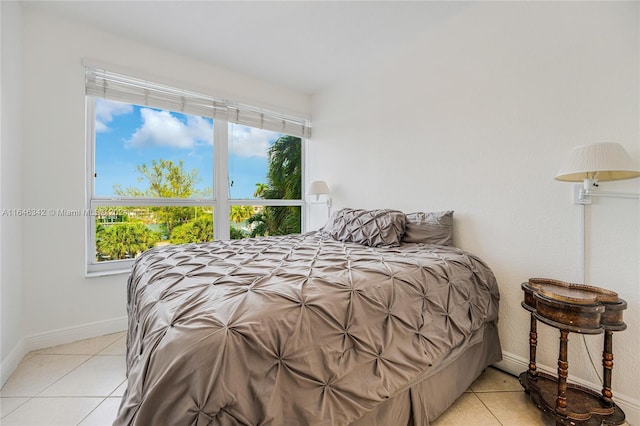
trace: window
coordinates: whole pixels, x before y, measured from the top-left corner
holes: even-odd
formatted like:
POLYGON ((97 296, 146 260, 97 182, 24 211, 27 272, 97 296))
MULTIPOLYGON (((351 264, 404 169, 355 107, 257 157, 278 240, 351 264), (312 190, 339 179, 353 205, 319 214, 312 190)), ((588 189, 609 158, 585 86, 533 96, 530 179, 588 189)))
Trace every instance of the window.
POLYGON ((129 270, 134 258, 147 249, 160 245, 298 233, 302 230, 302 188, 304 137, 308 137, 310 129, 306 121, 117 74, 87 67, 86 76, 88 147, 87 194, 89 214, 87 222, 87 269, 89 273, 109 273, 129 270))
POLYGON ((235 123, 228 123, 228 152, 229 198, 237 204, 230 206, 231 234, 232 239, 265 235, 281 235, 301 232, 301 211, 299 201, 302 197, 302 144, 300 138, 235 123), (291 202, 287 205, 282 205, 284 200, 291 202), (275 205, 271 200, 278 200, 275 205))

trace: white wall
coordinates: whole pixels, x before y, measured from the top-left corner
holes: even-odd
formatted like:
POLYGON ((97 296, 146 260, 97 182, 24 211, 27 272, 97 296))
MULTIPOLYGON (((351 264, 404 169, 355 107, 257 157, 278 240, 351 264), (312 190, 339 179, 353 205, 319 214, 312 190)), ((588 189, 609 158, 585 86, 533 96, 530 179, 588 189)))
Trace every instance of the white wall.
MULTIPOLYGON (((515 373, 527 369, 529 315, 521 306, 521 283, 531 277, 546 277, 582 283, 579 254, 581 207, 571 203, 572 184, 557 182, 552 179, 574 145, 611 140, 623 143, 638 165, 640 159, 638 2, 479 2, 466 8, 363 74, 312 96, 314 135, 308 146, 310 180, 327 180, 332 189, 333 207, 396 208, 405 211, 455 209, 455 243, 481 256, 494 269, 502 291, 500 330, 507 369, 515 373)), ((625 408, 632 424, 640 424, 640 336, 639 213, 638 200, 599 199, 587 209, 586 220, 588 245, 587 274, 591 283, 614 290, 630 304, 624 316, 629 329, 614 336, 615 367, 613 381, 614 398, 625 408)), ((595 388, 600 388, 579 335, 571 335, 569 348, 570 376, 595 388)), ((558 353, 558 331, 541 325, 537 361, 555 371, 558 353)), ((602 190, 640 192, 640 180, 601 184, 602 190)), ((602 336, 586 338, 596 366, 601 366, 602 336)))
MULTIPOLYGON (((0 108, 0 210, 21 208, 21 150, 22 140, 21 80, 22 58, 21 50, 22 42, 22 11, 19 3, 11 2, 0 2, 1 33, 0 108)), ((22 345, 23 304, 22 289, 22 227, 20 218, 2 214, 0 220, 0 386, 4 383, 23 355, 24 349, 22 345)))
MULTIPOLYGON (((24 116, 22 178, 22 205, 26 208, 53 209, 81 209, 85 207, 85 109, 83 58, 92 58, 115 66, 117 70, 127 69, 158 81, 254 104, 309 115, 311 102, 308 96, 280 88, 158 49, 141 45, 41 13, 35 6, 24 4, 24 63, 24 116)), ((85 278, 85 223, 82 217, 36 217, 23 219, 23 240, 24 332, 26 349, 31 349, 64 341, 123 329, 126 323, 126 275, 85 278)))

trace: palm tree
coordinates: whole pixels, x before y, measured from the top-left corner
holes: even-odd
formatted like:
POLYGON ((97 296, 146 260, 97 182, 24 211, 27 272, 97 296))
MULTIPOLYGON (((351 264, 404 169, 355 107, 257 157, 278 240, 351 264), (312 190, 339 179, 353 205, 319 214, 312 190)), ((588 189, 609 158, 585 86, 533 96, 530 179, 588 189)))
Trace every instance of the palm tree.
POLYGON ((142 222, 121 222, 99 229, 96 235, 96 241, 97 257, 101 260, 106 259, 113 260, 131 258, 135 257, 142 252, 152 247, 158 242, 160 238, 159 234, 149 229, 142 222))
POLYGON ((267 175, 269 188, 265 191, 264 198, 271 199, 301 199, 301 138, 290 136, 283 136, 274 142, 270 148, 268 154, 269 167, 267 175))
POLYGON ((202 215, 195 219, 184 224, 178 226, 173 229, 170 236, 170 242, 174 244, 195 243, 212 241, 213 237, 213 215, 209 214, 207 215, 202 215))
POLYGON ((255 198, 264 198, 264 195, 267 189, 268 189, 268 185, 263 183, 256 183, 256 189, 253 195, 254 195, 255 198))
MULTIPOLYGON (((301 138, 286 135, 279 138, 270 148, 268 154, 268 161, 267 184, 262 193, 262 199, 301 199, 301 138)), ((266 206, 260 215, 254 215, 252 222, 253 226, 252 235, 282 235, 301 232, 301 221, 300 208, 296 206, 266 206)))
POLYGON ((249 236, 253 238, 254 237, 265 236, 269 235, 269 234, 263 212, 259 212, 248 219, 248 223, 250 226, 250 231, 249 236))
POLYGON ((251 217, 254 213, 254 208, 251 206, 241 206, 235 205, 231 206, 230 213, 230 220, 238 224, 246 220, 251 217))

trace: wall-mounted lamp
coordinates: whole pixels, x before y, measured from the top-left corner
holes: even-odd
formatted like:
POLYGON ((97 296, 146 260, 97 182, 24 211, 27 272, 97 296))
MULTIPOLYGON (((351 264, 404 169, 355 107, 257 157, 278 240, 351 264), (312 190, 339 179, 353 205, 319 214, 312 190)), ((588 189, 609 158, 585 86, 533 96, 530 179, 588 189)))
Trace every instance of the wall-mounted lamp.
MULTIPOLYGON (((640 171, 633 163, 631 158, 622 145, 616 143, 606 142, 579 146, 573 149, 568 160, 555 177, 556 180, 570 182, 582 182, 582 187, 576 190, 576 196, 574 200, 575 204, 591 204, 591 196, 598 195, 616 196, 614 193, 593 192, 598 186, 598 182, 629 179, 639 177, 640 171)), ((637 194, 617 194, 617 196, 630 196, 637 198, 637 194)))
POLYGON ((329 187, 325 181, 313 181, 310 185, 307 192, 310 195, 315 195, 316 202, 311 202, 311 204, 326 204, 326 205, 330 214, 331 204, 331 198, 329 197, 330 191, 329 187), (326 200, 322 202, 318 202, 320 195, 326 195, 326 200))
POLYGON ((315 195, 316 197, 316 201, 318 200, 319 196, 319 195, 326 194, 330 194, 330 190, 326 182, 324 181, 312 181, 309 187, 308 194, 311 195, 315 195))
MULTIPOLYGON (((592 202, 591 197, 596 196, 624 198, 639 198, 639 194, 613 192, 595 191, 599 181, 608 181, 629 179, 640 177, 640 171, 622 145, 609 142, 578 146, 573 149, 568 160, 554 178, 559 181, 574 182, 582 182, 582 185, 574 185, 574 204, 583 205, 579 241, 580 267, 583 282, 587 284, 588 280, 586 265, 586 206, 592 202)), ((591 356, 587 345, 585 335, 582 334, 583 342, 590 360, 591 356)))

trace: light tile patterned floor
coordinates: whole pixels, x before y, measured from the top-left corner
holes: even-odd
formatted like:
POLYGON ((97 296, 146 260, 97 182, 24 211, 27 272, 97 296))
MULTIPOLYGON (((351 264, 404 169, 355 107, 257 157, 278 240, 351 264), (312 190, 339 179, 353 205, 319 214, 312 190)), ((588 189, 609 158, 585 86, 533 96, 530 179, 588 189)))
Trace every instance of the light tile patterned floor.
POLYGON ((124 333, 117 333, 28 353, 0 392, 0 424, 4 426, 14 425, 27 426, 37 426, 110 425, 115 417, 126 385, 125 365, 126 337, 124 333))
MULTIPOLYGON (((125 368, 126 333, 117 333, 28 353, 0 392, 0 424, 4 426, 14 425, 27 426, 73 426, 110 426, 115 417, 126 385, 125 368)), ((542 414, 529 400, 515 377, 489 367, 453 405, 432 424, 433 426, 488 425, 553 426, 554 422, 542 414)))

